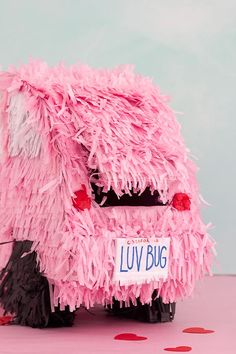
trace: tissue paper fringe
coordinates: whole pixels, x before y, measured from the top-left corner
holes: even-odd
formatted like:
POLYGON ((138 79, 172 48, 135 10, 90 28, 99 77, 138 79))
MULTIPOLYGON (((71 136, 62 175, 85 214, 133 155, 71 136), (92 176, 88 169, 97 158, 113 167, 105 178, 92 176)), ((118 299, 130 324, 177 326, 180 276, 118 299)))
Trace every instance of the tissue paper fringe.
POLYGON ((13 248, 12 253, 6 266, 1 272, 0 281, 0 302, 6 313, 14 315, 14 324, 25 325, 38 328, 53 327, 59 327, 72 326, 74 319, 74 313, 69 311, 68 306, 65 309, 65 311, 61 311, 57 308, 51 309, 50 302, 50 291, 48 281, 45 277, 40 274, 39 267, 37 260, 36 252, 31 252, 32 241, 15 241, 13 248))
MULTIPOLYGON (((83 304, 88 308, 97 303, 107 305, 114 299, 134 303, 139 296, 141 303, 150 303, 153 291, 157 289, 164 302, 172 302, 191 294, 196 281, 210 271, 214 249, 214 242, 208 234, 199 214, 200 202, 195 176, 196 170, 194 163, 189 158, 174 114, 167 105, 167 100, 152 83, 150 79, 139 76, 129 67, 120 67, 113 70, 96 70, 80 65, 65 68, 62 64, 50 69, 45 63, 35 61, 17 69, 11 68, 8 73, 0 73, 1 166, 0 171, 0 241, 23 240, 33 241, 32 251, 36 251, 41 270, 54 287, 53 301, 56 307, 59 303, 62 309, 67 305, 73 310, 83 304), (170 270, 167 281, 154 281, 148 284, 121 286, 112 282, 115 252, 114 239, 118 237, 138 237, 143 237, 171 237, 170 270), (79 212, 73 207, 72 194, 84 184, 91 197, 91 170, 99 171, 96 183, 104 187, 104 191, 112 188, 119 196, 132 189, 142 192, 148 186, 153 190, 158 190, 163 203, 169 203, 176 192, 187 193, 191 198, 191 211, 179 212, 170 205, 166 206, 133 208, 123 207, 100 208, 94 201, 90 210, 79 212)), ((0 266, 4 267, 10 255, 11 244, 0 247, 0 266)))

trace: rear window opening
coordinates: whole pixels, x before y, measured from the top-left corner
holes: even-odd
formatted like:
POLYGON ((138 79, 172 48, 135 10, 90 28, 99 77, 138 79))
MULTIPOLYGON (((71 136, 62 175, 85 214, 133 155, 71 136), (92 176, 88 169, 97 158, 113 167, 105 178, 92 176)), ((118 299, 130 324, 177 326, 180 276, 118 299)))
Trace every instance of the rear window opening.
POLYGON ((102 187, 98 187, 95 183, 90 183, 95 197, 95 201, 102 207, 117 206, 159 206, 167 204, 162 203, 158 191, 154 191, 153 194, 148 186, 142 194, 137 193, 132 190, 130 192, 131 195, 127 194, 124 194, 120 197, 118 197, 112 188, 108 192, 104 193, 102 187))

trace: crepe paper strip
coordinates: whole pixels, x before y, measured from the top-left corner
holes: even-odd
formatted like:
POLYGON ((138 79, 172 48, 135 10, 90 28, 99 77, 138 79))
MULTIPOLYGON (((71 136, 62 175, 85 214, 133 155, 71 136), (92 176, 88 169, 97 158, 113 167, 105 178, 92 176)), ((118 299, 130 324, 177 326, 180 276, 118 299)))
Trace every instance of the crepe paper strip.
POLYGON ((208 329, 207 329, 200 327, 191 327, 189 328, 185 328, 183 331, 183 333, 198 334, 208 334, 213 333, 216 331, 208 329))
POLYGON ((114 337, 115 340, 119 340, 134 341, 140 341, 147 340, 147 337, 137 335, 133 333, 121 333, 123 334, 119 334, 114 337))
POLYGON ((0 325, 7 325, 11 323, 13 318, 12 316, 3 316, 1 317, 0 318, 0 325))
POLYGON ((13 241, 7 241, 5 242, 0 242, 0 245, 4 245, 7 244, 15 242, 13 241))
POLYGON ((188 352, 192 350, 192 347, 186 346, 180 346, 176 347, 172 347, 163 349, 166 351, 175 352, 188 352))

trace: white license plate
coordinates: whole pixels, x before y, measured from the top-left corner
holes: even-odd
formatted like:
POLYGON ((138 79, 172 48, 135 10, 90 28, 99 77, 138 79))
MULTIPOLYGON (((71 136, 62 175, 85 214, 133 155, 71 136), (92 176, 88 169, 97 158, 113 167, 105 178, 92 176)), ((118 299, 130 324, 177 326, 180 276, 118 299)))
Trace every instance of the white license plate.
POLYGON ((168 275, 169 261, 170 238, 120 238, 116 239, 116 251, 114 275, 113 281, 121 283, 121 285, 138 284, 153 281, 153 280, 166 279, 168 275))

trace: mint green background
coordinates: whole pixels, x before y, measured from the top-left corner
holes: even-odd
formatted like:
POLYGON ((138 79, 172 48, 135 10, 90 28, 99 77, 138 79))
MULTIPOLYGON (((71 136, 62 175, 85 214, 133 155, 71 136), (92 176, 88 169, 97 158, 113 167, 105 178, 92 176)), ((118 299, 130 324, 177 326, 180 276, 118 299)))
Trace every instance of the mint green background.
POLYGON ((211 231, 218 244, 218 264, 215 268, 216 273, 236 273, 236 217, 235 213, 236 197, 236 161, 235 157, 236 149, 236 0, 201 0, 197 1, 171 0, 109 0, 66 0, 18 0, 0 0, 0 62, 4 70, 11 64, 26 63, 30 57, 43 59, 52 64, 62 61, 69 63, 80 61, 96 67, 111 67, 124 63, 132 63, 140 73, 153 77, 164 93, 169 94, 172 98, 172 107, 177 111, 185 112, 179 118, 185 140, 192 153, 199 158, 198 164, 200 168, 198 176, 202 194, 213 205, 203 211, 205 221, 211 221, 216 227, 211 231))

